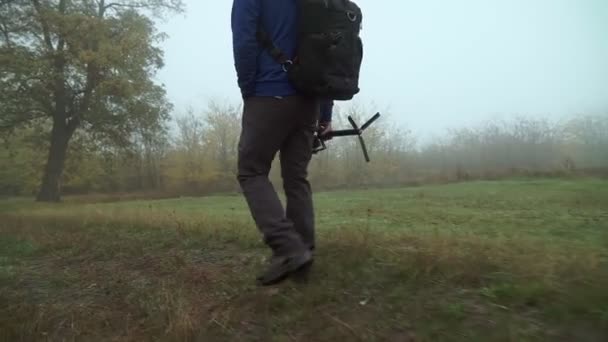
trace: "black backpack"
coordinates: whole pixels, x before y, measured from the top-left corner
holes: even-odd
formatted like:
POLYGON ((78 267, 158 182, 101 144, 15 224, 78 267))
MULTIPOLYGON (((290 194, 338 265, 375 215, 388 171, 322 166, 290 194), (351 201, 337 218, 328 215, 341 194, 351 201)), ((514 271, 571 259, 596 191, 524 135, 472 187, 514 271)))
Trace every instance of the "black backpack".
POLYGON ((361 29, 362 19, 362 11, 354 2, 347 0, 298 0, 299 13, 298 24, 298 42, 296 56, 292 61, 272 42, 270 38, 261 27, 258 31, 258 39, 262 46, 267 49, 272 57, 281 64, 294 88, 302 94, 335 100, 351 100, 359 91, 359 76, 363 55, 363 45, 359 34, 361 29))

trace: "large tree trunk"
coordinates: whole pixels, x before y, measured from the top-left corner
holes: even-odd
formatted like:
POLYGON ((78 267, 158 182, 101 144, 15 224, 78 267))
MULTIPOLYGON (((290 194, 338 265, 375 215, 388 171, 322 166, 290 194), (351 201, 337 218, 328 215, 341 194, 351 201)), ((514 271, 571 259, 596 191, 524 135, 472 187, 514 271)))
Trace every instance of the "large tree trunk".
POLYGON ((61 181, 61 176, 64 168, 68 146, 73 130, 64 120, 55 119, 53 124, 50 147, 48 157, 43 176, 40 190, 37 197, 37 201, 48 202, 59 202, 61 198, 61 193, 60 189, 61 181))
MULTIPOLYGON (((48 157, 43 176, 40 190, 37 197, 37 201, 44 202, 59 202, 61 198, 61 178, 65 163, 69 141, 79 121, 72 115, 68 115, 68 94, 65 84, 65 57, 60 53, 55 56, 53 65, 55 73, 53 97, 55 101, 55 106, 53 116, 53 124, 49 152, 48 157)), ((61 52, 64 47, 64 41, 60 40, 58 44, 58 48, 61 52)), ((60 6, 65 5, 65 1, 61 1, 60 6)), ((54 50, 51 43, 49 50, 54 50)))

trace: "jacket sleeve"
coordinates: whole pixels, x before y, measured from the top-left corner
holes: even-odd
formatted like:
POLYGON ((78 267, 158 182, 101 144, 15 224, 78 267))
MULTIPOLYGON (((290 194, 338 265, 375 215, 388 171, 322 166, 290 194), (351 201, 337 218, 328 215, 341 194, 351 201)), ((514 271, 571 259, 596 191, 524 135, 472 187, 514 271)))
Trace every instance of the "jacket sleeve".
POLYGON ((250 96, 254 93, 255 87, 255 79, 257 70, 258 43, 256 37, 260 12, 260 0, 234 0, 232 10, 231 17, 234 63, 237 75, 238 85, 244 98, 250 96))
POLYGON ((320 119, 319 121, 323 123, 331 122, 332 121, 333 109, 334 104, 333 100, 326 100, 328 101, 323 101, 321 102, 320 115, 320 119))

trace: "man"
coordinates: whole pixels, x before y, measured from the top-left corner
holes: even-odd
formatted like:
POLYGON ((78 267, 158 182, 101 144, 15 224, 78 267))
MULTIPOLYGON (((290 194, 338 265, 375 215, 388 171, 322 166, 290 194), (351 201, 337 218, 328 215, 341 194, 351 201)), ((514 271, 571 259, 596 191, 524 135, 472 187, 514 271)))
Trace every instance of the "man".
POLYGON ((272 251, 270 266, 257 278, 260 285, 270 285, 278 283, 292 275, 305 275, 313 261, 312 253, 315 247, 314 213, 311 188, 307 178, 307 169, 312 156, 312 145, 318 119, 325 132, 331 131, 331 102, 320 100, 299 95, 291 85, 284 70, 256 40, 256 31, 260 25, 274 42, 289 58, 293 58, 296 50, 297 29, 296 25, 297 11, 296 0, 234 0, 232 12, 233 53, 238 82, 244 102, 243 114, 238 156, 238 179, 253 218, 265 241, 272 251), (284 190, 287 198, 285 211, 268 177, 272 162, 278 152, 280 160, 284 190))

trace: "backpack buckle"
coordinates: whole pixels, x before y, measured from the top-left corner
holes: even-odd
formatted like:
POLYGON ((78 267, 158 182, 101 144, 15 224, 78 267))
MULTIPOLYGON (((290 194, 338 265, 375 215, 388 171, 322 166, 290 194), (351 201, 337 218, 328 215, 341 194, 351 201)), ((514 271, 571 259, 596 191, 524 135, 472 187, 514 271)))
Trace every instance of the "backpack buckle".
POLYGON ((351 22, 356 22, 358 18, 357 14, 355 12, 351 11, 347 11, 346 13, 348 18, 351 22))
POLYGON ((288 72, 289 68, 294 64, 292 60, 287 60, 283 63, 282 64, 282 68, 284 72, 288 72))

